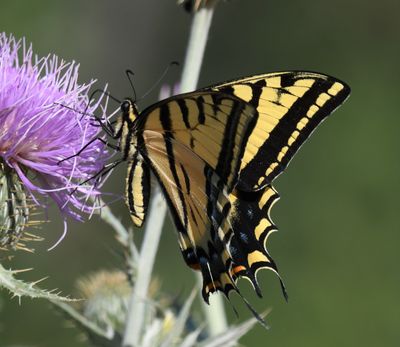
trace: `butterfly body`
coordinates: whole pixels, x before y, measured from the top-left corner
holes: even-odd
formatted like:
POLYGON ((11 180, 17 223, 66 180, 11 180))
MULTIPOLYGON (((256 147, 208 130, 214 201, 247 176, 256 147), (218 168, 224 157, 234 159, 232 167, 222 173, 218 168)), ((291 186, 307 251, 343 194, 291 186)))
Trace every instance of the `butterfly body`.
POLYGON ((134 129, 139 113, 137 108, 132 99, 126 98, 121 104, 121 114, 118 118, 116 124, 113 129, 113 137, 119 140, 119 149, 122 153, 123 157, 122 158, 123 161, 127 161, 134 157, 137 150, 137 137, 135 133, 134 129))
POLYGON ((185 262, 193 269, 201 271, 203 278, 202 294, 206 302, 211 292, 221 291, 226 295, 233 290, 240 293, 236 284, 237 278, 244 277, 250 280, 257 294, 262 296, 256 276, 259 269, 266 268, 278 273, 277 268, 266 248, 268 236, 277 229, 270 218, 270 209, 279 197, 271 183, 284 170, 295 153, 321 121, 345 100, 350 91, 348 86, 335 78, 311 72, 284 72, 254 76, 228 82, 162 100, 139 113, 133 101, 128 99, 122 103, 120 116, 115 127, 114 137, 120 139, 120 147, 124 160, 128 161, 126 199, 134 224, 140 227, 144 222, 150 195, 150 171, 157 178, 169 206, 178 234, 178 240, 185 262))

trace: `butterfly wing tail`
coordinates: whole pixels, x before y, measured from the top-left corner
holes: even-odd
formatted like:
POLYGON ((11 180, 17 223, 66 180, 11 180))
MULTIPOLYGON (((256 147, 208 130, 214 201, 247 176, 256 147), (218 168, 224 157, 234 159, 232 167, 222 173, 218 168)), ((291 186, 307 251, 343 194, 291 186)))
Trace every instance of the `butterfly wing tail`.
MULTIPOLYGON (((284 297, 288 298, 285 286, 279 274, 276 264, 268 252, 266 246, 269 235, 277 229, 270 217, 270 209, 279 198, 278 194, 272 186, 267 186, 262 190, 255 192, 243 192, 235 190, 228 196, 229 204, 229 209, 223 224, 214 226, 215 231, 213 241, 209 243, 208 252, 201 254, 202 250, 196 252, 195 262, 198 270, 202 271, 203 281, 202 295, 205 301, 209 303, 209 295, 217 291, 222 291, 228 299, 231 291, 237 292, 255 317, 260 317, 240 292, 236 283, 239 278, 245 278, 249 280, 258 296, 263 297, 257 278, 257 274, 260 269, 269 269, 276 273, 279 279, 284 297)), ((227 206, 221 203, 221 197, 218 205, 227 206)))

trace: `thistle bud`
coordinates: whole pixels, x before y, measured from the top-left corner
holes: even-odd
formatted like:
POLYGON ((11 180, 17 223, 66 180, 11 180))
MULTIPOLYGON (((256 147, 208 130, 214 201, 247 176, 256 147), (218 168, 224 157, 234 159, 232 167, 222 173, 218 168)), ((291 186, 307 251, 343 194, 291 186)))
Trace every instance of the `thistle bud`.
POLYGON ((30 221, 30 215, 35 206, 30 203, 30 199, 27 195, 25 189, 16 172, 1 161, 0 162, 0 248, 5 249, 21 249, 30 250, 25 247, 24 241, 33 240, 39 240, 40 238, 25 232, 25 228, 30 225, 34 225, 40 223, 40 221, 30 221))
POLYGON ((126 276, 122 271, 99 271, 85 278, 80 279, 77 284, 78 289, 86 300, 81 302, 79 309, 86 318, 95 323, 102 328, 106 330, 110 330, 121 333, 123 330, 126 317, 131 288, 126 276))

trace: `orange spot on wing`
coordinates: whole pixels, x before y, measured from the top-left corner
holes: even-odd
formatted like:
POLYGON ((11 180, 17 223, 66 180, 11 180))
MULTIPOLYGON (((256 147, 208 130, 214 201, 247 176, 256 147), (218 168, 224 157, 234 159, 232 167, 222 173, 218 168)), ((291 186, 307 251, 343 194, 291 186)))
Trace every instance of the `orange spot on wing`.
POLYGON ((236 267, 232 268, 232 272, 235 276, 238 273, 242 272, 240 271, 244 271, 247 269, 244 266, 240 265, 238 266, 234 266, 236 267))
POLYGON ((199 263, 196 263, 192 264, 188 264, 190 268, 192 268, 194 270, 198 271, 202 268, 200 268, 200 264, 199 263))

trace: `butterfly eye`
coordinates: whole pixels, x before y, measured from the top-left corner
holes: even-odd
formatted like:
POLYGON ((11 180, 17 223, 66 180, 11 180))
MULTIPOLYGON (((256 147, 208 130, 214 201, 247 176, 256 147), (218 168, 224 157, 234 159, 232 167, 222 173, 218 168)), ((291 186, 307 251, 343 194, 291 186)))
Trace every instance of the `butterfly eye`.
POLYGON ((132 104, 128 101, 124 101, 123 103, 122 101, 121 107, 121 111, 126 114, 127 112, 128 114, 130 110, 130 106, 132 104))

